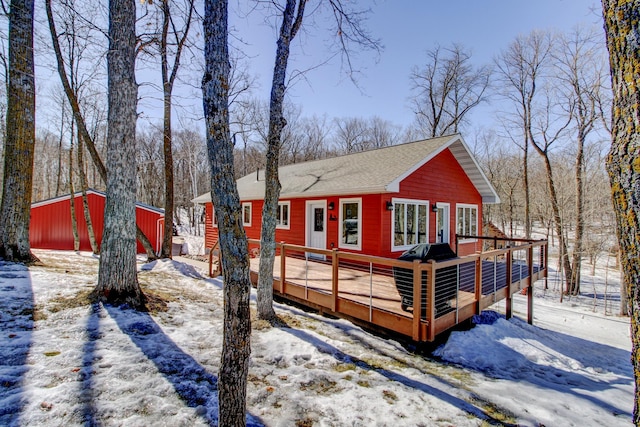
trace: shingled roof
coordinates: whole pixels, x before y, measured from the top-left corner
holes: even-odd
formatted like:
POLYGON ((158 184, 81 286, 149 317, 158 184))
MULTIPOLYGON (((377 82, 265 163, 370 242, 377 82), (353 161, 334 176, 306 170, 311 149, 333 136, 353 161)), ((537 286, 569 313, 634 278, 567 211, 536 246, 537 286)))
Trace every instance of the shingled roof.
MULTIPOLYGON (((314 197, 353 194, 368 194, 398 192, 401 181, 437 155, 448 148, 456 158, 481 195, 484 203, 500 203, 497 194, 480 168, 460 135, 457 134, 392 146, 331 158, 281 166, 279 170, 279 176, 281 184, 281 198, 314 197)), ((241 200, 250 200, 263 199, 265 192, 264 171, 257 171, 236 180, 241 200)), ((202 203, 210 202, 210 193, 205 193, 192 201, 202 203)))

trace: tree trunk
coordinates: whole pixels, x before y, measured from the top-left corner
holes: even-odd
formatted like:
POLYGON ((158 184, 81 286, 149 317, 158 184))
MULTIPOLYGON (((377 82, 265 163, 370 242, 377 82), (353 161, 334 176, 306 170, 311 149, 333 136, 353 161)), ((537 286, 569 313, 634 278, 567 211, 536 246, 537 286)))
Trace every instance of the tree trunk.
MULTIPOLYGON (((59 197, 62 187, 62 170, 63 148, 64 131, 65 115, 65 109, 63 105, 61 105, 61 112, 60 133, 58 143, 57 175, 55 197, 59 197)), ((62 100, 61 104, 64 102, 62 100)))
POLYGON ((273 320, 276 316, 273 307, 273 269, 275 254, 275 240, 276 218, 281 185, 279 181, 278 170, 282 131, 286 123, 283 113, 283 106, 285 91, 286 70, 290 51, 290 42, 295 36, 302 22, 306 0, 299 0, 298 9, 296 14, 296 0, 287 0, 284 12, 277 46, 271 91, 269 128, 265 175, 265 195, 262 216, 261 241, 259 275, 257 293, 257 303, 258 317, 267 320, 273 320))
POLYGON ((567 244, 567 240, 565 237, 559 206, 550 160, 546 152, 541 152, 545 165, 547 180, 554 220, 555 230, 558 237, 558 243, 560 247, 561 259, 560 261, 563 267, 566 283, 566 293, 570 294, 572 287, 571 283, 572 275, 572 270, 569 258, 567 244))
POLYGON ((174 217, 173 213, 174 209, 174 183, 173 162, 171 120, 171 90, 165 82, 164 89, 164 104, 163 137, 164 168, 165 182, 165 201, 164 212, 165 216, 164 227, 164 233, 160 258, 172 258, 172 253, 173 229, 174 217))
POLYGON ((84 147, 83 147, 81 135, 78 135, 78 151, 77 155, 79 174, 82 196, 83 210, 87 232, 91 248, 94 254, 99 254, 99 249, 96 240, 89 208, 88 200, 86 191, 88 186, 87 185, 86 175, 84 169, 84 147))
POLYGON ((632 363, 634 367, 635 391, 633 421, 636 426, 640 426, 640 292, 638 285, 640 281, 640 235, 637 230, 640 219, 640 198, 637 193, 640 185, 640 116, 640 36, 637 29, 640 0, 602 0, 603 11, 612 78, 612 84, 614 96, 612 124, 612 145, 606 164, 611 184, 614 209, 616 214, 617 234, 620 245, 621 261, 624 280, 630 302, 632 353, 632 363))
POLYGON ((532 224, 530 216, 530 192, 529 183, 528 150, 529 143, 526 137, 523 149, 523 178, 524 202, 525 213, 524 226, 525 238, 530 240, 532 228, 532 224))
POLYGON ((136 174, 135 143, 137 95, 137 85, 135 81, 135 58, 136 44, 135 25, 136 7, 135 0, 109 0, 109 32, 110 44, 107 57, 108 67, 108 124, 107 147, 107 181, 104 226, 98 278, 95 294, 101 301, 113 304, 127 304, 135 308, 144 308, 145 298, 137 281, 136 262, 136 174))
POLYGON ((77 224, 77 220, 75 208, 75 201, 73 181, 73 135, 71 141, 69 152, 69 181, 70 203, 70 212, 72 228, 72 232, 74 240, 74 251, 79 251, 80 246, 80 242, 77 224))
POLYGON ((584 145, 585 137, 581 129, 577 139, 578 145, 576 157, 575 176, 576 198, 576 225, 572 264, 572 272, 570 292, 573 295, 578 295, 580 292, 581 270, 581 264, 583 252, 584 226, 584 145))
POLYGON ((7 261, 32 263, 38 260, 30 250, 29 232, 35 139, 35 119, 36 113, 33 44, 34 0, 12 0, 10 5, 9 24, 9 62, 7 96, 7 112, 3 177, 2 199, 0 206, 0 257, 7 261))
POLYGON ((203 78, 203 103, 206 126, 208 156, 211 168, 211 196, 218 224, 219 240, 222 255, 222 269, 224 277, 224 311, 223 342, 218 386, 219 416, 219 426, 246 426, 246 391, 250 349, 250 339, 251 329, 249 303, 250 289, 250 270, 247 240, 243 226, 240 201, 234 177, 233 157, 233 145, 230 134, 228 105, 230 67, 228 47, 228 30, 227 25, 228 9, 227 0, 206 0, 204 21, 205 55, 206 68, 203 78))

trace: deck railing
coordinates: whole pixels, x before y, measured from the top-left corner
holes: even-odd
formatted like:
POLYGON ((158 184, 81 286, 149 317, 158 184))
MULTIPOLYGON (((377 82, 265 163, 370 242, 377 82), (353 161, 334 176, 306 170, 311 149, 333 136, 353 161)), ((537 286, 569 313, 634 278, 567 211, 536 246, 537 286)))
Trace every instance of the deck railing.
MULTIPOLYGON (((536 280, 547 276, 547 241, 522 241, 516 246, 493 250, 440 262, 403 261, 336 250, 327 250, 283 243, 276 244, 276 262, 274 266, 274 292, 278 295, 326 312, 399 333, 418 341, 433 341, 437 335, 468 319, 496 302, 505 299, 507 318, 512 316, 512 295, 517 292, 528 292, 528 322, 533 322, 533 293, 530 288, 536 280)), ((258 254, 260 240, 248 240, 252 254, 258 254)), ((257 283, 258 259, 252 260, 252 280, 257 283)))

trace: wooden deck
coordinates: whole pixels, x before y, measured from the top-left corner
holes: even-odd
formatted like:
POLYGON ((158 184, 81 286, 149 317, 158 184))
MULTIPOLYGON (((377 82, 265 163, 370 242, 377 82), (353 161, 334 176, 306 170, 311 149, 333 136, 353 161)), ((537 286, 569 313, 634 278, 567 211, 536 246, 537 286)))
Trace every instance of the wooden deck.
MULTIPOLYGON (((536 241, 512 248, 500 249, 442 262, 408 262, 343 252, 322 250, 293 245, 279 244, 274 265, 274 294, 333 315, 404 335, 415 341, 433 341, 437 336, 499 301, 506 300, 507 317, 512 316, 511 297, 515 292, 527 292, 529 305, 528 322, 533 323, 533 293, 530 288, 534 282, 547 276, 546 241, 536 241), (325 260, 312 259, 316 256, 325 260)), ((259 258, 251 259, 252 281, 256 284, 259 258)), ((259 241, 249 241, 252 248, 259 246, 259 241)))

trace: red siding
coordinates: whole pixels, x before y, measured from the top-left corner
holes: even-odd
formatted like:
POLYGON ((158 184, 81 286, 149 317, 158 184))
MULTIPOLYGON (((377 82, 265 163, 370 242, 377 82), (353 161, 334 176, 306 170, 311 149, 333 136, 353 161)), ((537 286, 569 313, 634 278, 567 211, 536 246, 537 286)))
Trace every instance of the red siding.
MULTIPOLYGON (((482 206, 482 197, 448 148, 403 180, 398 193, 372 194, 365 195, 357 194, 308 199, 298 198, 280 200, 290 202, 290 229, 276 229, 276 241, 302 245, 306 245, 306 203, 312 200, 326 201, 328 207, 333 201, 335 209, 327 212, 327 249, 338 248, 340 239, 339 212, 341 199, 362 198, 362 243, 360 253, 395 258, 399 256, 402 251, 391 252, 391 224, 393 212, 386 209, 386 202, 396 198, 427 200, 431 206, 435 203, 450 203, 450 244, 455 250, 456 216, 456 204, 460 203, 478 205, 478 230, 481 230, 482 206)), ((261 216, 263 200, 252 200, 252 225, 245 227, 248 238, 260 239, 261 216)), ((206 247, 211 247, 217 239, 217 228, 211 226, 211 203, 206 203, 206 247)), ((458 255, 467 255, 479 250, 479 244, 465 243, 459 245, 458 255)), ((429 242, 435 242, 435 213, 429 209, 429 242)))
MULTIPOLYGON (((67 250, 73 250, 73 237, 69 198, 65 198, 31 208, 30 237, 31 248, 67 250)), ((153 247, 157 249, 162 237, 162 229, 158 227, 158 221, 163 219, 163 214, 138 207, 136 207, 136 222, 149 239, 153 247)), ((98 245, 101 244, 104 222, 104 216, 105 196, 90 191, 87 195, 91 220, 98 245)), ((81 251, 91 251, 86 223, 84 216, 81 196, 77 195, 74 199, 74 204, 81 251)), ((137 248, 137 253, 145 253, 143 246, 138 241, 137 248)))
MULTIPOLYGON (((478 230, 482 229, 480 222, 482 218, 482 198, 477 190, 451 152, 447 149, 402 181, 399 193, 390 197, 428 200, 431 205, 438 203, 450 203, 449 243, 455 250, 456 218, 456 204, 462 203, 467 204, 473 204, 478 206, 478 230)), ((430 211, 429 216, 429 242, 435 242, 436 214, 430 211)), ((459 244, 458 254, 462 256, 474 253, 476 249, 473 243, 459 244)), ((390 248, 391 237, 389 226, 388 244, 386 248, 390 248)))

